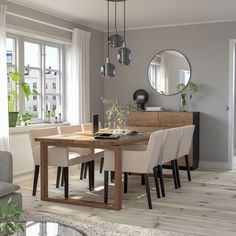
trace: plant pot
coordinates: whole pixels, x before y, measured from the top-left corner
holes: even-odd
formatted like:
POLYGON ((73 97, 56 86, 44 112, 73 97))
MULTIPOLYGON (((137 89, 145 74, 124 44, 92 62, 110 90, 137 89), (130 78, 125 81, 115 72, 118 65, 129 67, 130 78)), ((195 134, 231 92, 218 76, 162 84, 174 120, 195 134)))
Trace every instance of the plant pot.
POLYGON ((9 127, 15 127, 16 125, 17 120, 18 116, 18 112, 9 112, 9 127))

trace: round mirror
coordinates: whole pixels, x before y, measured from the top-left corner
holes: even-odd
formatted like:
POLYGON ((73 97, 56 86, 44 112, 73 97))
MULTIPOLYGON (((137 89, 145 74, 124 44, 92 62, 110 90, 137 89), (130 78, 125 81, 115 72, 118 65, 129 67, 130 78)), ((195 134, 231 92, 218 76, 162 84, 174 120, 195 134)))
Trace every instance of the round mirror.
POLYGON ((186 86, 190 80, 191 76, 191 67, 189 62, 185 55, 175 50, 165 50, 158 53, 154 56, 149 64, 148 69, 148 79, 152 87, 159 93, 163 95, 173 95, 177 94, 183 90, 186 86))

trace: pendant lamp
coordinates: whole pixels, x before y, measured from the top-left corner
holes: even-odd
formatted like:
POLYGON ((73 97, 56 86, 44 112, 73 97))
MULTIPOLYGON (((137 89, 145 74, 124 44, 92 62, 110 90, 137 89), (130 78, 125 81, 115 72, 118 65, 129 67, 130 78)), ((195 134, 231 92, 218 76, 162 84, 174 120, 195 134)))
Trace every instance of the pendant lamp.
POLYGON ((109 46, 114 48, 119 47, 121 47, 124 40, 122 36, 117 33, 117 22, 116 24, 117 18, 117 13, 116 15, 117 9, 117 1, 120 1, 118 0, 109 0, 107 1, 115 2, 115 26, 114 24, 115 28, 115 31, 113 35, 112 35, 108 38, 108 42, 109 46))
POLYGON ((130 49, 126 47, 125 29, 125 1, 127 0, 124 0, 124 38, 123 43, 121 48, 119 48, 117 56, 117 61, 122 65, 129 65, 131 63, 132 57, 132 53, 130 49))
POLYGON ((105 64, 101 66, 100 71, 103 77, 110 78, 114 77, 115 75, 115 67, 111 62, 110 64, 109 51, 109 46, 108 42, 109 38, 109 3, 110 1, 108 0, 107 7, 107 19, 108 17, 107 22, 107 55, 106 62, 105 64))

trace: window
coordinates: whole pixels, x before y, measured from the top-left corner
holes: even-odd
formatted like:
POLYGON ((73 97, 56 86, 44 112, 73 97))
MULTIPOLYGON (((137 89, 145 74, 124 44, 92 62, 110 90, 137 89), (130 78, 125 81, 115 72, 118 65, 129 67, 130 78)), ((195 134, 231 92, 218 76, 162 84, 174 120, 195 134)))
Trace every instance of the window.
MULTIPOLYGON (((63 92, 63 75, 64 73, 62 65, 64 64, 63 61, 64 47, 61 45, 35 39, 30 39, 15 35, 7 35, 6 44, 6 52, 8 72, 21 71, 23 75, 23 80, 33 89, 37 89, 39 96, 31 95, 28 101, 26 101, 20 89, 17 94, 18 102, 15 108, 21 112, 30 111, 35 113, 37 119, 46 119, 46 103, 51 103, 54 110, 64 102, 62 102, 63 92)), ((8 86, 12 86, 9 80, 8 81, 8 86)))
POLYGON ((33 83, 33 89, 37 89, 37 83, 33 83))

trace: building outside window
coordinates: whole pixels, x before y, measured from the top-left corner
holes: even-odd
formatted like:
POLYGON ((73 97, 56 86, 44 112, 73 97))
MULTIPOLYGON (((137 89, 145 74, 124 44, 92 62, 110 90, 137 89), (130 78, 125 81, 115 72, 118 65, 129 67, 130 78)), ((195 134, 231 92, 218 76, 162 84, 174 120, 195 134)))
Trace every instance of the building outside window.
MULTIPOLYGON (((38 120, 42 119, 46 119, 46 101, 51 104, 51 108, 55 111, 56 108, 62 104, 63 90, 63 75, 64 73, 62 65, 64 64, 63 60, 64 56, 64 47, 65 46, 41 40, 24 38, 24 37, 16 35, 7 35, 6 44, 6 48, 7 66, 8 72, 18 71, 22 72, 24 82, 26 82, 31 88, 35 89, 39 92, 39 96, 31 95, 27 102, 19 89, 17 94, 18 100, 16 110, 23 112, 29 111, 30 112, 34 112, 38 120)), ((8 85, 9 87, 11 82, 8 79, 8 85)))
POLYGON ((33 89, 37 89, 37 83, 33 83, 33 89))

